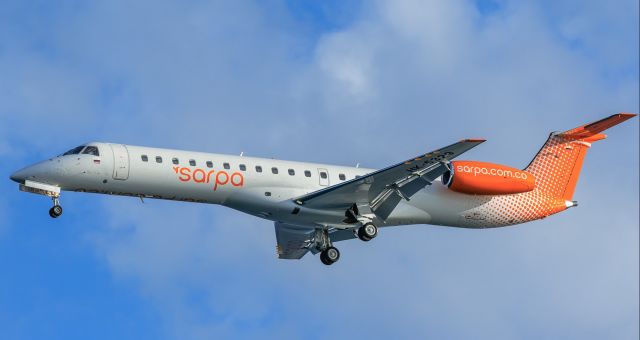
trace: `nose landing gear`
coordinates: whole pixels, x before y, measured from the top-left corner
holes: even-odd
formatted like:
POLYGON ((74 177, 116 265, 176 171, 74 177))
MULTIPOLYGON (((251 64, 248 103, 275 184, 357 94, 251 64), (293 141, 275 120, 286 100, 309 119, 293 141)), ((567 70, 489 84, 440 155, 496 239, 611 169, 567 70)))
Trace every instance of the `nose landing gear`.
POLYGON ((57 218, 62 215, 63 210, 61 206, 59 204, 59 197, 52 197, 52 200, 54 205, 53 206, 49 211, 49 215, 53 218, 57 218))

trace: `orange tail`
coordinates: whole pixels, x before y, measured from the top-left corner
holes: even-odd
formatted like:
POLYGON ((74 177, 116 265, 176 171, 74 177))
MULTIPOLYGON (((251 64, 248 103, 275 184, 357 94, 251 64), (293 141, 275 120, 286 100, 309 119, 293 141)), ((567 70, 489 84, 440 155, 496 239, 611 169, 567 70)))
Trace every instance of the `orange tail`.
POLYGON ((551 134, 546 142, 525 170, 535 175, 536 179, 536 188, 555 197, 562 198, 567 201, 571 201, 586 152, 593 142, 607 138, 601 132, 636 116, 635 114, 619 113, 595 122, 578 127, 561 133, 555 132, 551 134))

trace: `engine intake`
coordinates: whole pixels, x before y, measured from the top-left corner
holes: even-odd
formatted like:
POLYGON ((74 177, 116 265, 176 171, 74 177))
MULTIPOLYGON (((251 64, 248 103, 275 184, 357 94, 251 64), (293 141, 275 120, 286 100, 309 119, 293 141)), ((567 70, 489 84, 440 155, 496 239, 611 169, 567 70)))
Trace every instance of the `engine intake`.
POLYGON ((501 195, 514 194, 532 191, 535 187, 535 176, 528 172, 502 165, 485 162, 469 161, 452 161, 449 166, 449 170, 442 175, 442 183, 453 191, 467 194, 484 195, 501 195))

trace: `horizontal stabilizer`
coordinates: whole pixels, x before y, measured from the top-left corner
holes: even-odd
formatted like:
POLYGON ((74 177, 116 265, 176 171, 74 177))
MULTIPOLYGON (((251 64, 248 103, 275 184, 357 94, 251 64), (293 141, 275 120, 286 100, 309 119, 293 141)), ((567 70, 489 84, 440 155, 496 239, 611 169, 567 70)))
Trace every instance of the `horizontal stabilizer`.
POLYGON ((605 130, 621 123, 631 118, 636 116, 636 114, 624 113, 619 113, 597 121, 563 132, 557 135, 563 137, 576 140, 581 139, 588 138, 596 135, 605 130))

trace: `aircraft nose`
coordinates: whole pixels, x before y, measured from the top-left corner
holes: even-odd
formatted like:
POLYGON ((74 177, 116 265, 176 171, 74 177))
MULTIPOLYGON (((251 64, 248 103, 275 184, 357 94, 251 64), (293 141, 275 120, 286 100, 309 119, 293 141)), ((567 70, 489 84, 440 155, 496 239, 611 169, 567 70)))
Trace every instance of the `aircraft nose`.
POLYGON ((10 175, 10 179, 16 182, 20 183, 24 183, 25 178, 26 178, 24 170, 20 170, 16 171, 10 175))
POLYGON ((52 181, 57 182, 57 171, 58 169, 56 164, 50 160, 46 160, 26 167, 22 169, 16 171, 10 175, 10 179, 16 182, 23 184, 27 180, 29 180, 44 183, 48 183, 52 181))
POLYGON ((10 177, 12 181, 20 183, 24 183, 24 181, 27 177, 27 173, 28 173, 27 169, 22 169, 12 173, 10 177))

